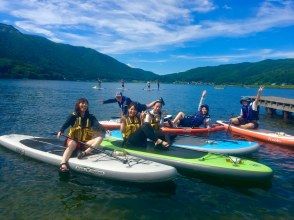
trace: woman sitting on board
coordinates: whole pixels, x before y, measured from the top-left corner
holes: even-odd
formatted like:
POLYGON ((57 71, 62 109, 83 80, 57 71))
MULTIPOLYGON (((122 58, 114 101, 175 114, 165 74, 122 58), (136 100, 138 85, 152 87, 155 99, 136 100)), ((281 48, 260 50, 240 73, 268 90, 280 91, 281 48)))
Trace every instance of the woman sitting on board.
POLYGON ((169 145, 169 144, 158 137, 154 129, 151 125, 150 123, 141 123, 141 119, 138 113, 137 107, 137 103, 133 102, 129 104, 128 109, 128 113, 127 115, 122 117, 121 120, 121 125, 120 129, 123 135, 124 143, 124 144, 134 146, 141 146, 146 147, 147 145, 147 139, 150 139, 154 144, 156 146, 160 145, 168 149, 169 145))
MULTIPOLYGON (((110 99, 102 101, 103 104, 115 103, 117 102, 122 111, 122 115, 127 115, 128 111, 128 105, 133 102, 129 97, 123 96, 121 92, 117 92, 115 97, 114 99, 110 99)), ((137 110, 140 114, 143 111, 147 110, 147 109, 152 107, 154 105, 155 101, 152 102, 148 104, 142 104, 138 102, 134 102, 137 104, 137 110)))
POLYGON ((70 125, 71 127, 69 131, 68 136, 66 143, 66 148, 64 152, 60 166, 60 171, 65 172, 69 171, 68 161, 75 149, 83 150, 78 154, 78 158, 80 159, 89 154, 90 154, 93 149, 99 147, 104 137, 106 132, 104 128, 100 125, 95 116, 89 113, 88 104, 89 106, 88 100, 84 98, 77 99, 75 106, 75 111, 71 114, 70 114, 58 133, 57 135, 58 139, 70 125), (83 142, 92 147, 84 146, 86 145, 80 142, 83 142))
POLYGON ((204 125, 204 127, 208 128, 210 127, 209 122, 210 124, 209 106, 205 104, 203 104, 204 99, 206 94, 206 90, 205 89, 202 93, 198 107, 198 112, 195 114, 186 116, 184 112, 179 112, 172 122, 171 125, 175 127, 198 127, 202 125, 204 125))
POLYGON ((152 127, 157 137, 168 142, 170 142, 170 140, 169 136, 164 134, 161 130, 160 128, 164 125, 164 120, 162 112, 162 107, 164 104, 164 102, 161 97, 160 99, 156 100, 153 105, 151 110, 148 110, 144 112, 142 112, 141 117, 143 122, 145 123, 149 123, 152 127))
POLYGON ((259 87, 256 98, 252 103, 251 100, 249 97, 242 97, 240 101, 241 105, 241 111, 240 116, 233 118, 230 119, 230 123, 234 125, 240 125, 241 128, 250 129, 257 129, 258 127, 259 113, 259 108, 258 103, 260 99, 260 96, 262 92, 264 87, 262 86, 259 87))

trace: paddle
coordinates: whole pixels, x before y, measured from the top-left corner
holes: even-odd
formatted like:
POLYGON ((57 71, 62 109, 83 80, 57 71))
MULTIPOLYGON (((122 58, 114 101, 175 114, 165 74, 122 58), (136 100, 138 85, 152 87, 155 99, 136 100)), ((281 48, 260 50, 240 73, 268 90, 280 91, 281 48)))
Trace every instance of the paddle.
MULTIPOLYGON (((98 151, 99 153, 103 153, 120 161, 124 163, 122 164, 124 164, 128 163, 128 159, 123 159, 114 155, 112 154, 114 153, 111 153, 103 149, 97 148, 95 148, 90 145, 89 145, 86 143, 75 139, 63 134, 60 135, 62 136, 75 141, 88 147, 94 150, 94 151, 98 151)), ((54 131, 53 135, 57 135, 59 133, 55 132, 54 131)))
POLYGON ((114 119, 118 119, 122 117, 118 116, 112 116, 109 118, 114 119))

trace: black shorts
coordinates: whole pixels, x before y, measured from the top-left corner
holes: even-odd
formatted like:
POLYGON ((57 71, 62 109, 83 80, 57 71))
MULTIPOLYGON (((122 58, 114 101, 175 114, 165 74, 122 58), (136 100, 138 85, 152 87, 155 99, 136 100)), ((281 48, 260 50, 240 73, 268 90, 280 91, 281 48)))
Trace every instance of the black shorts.
POLYGON ((254 120, 252 121, 245 120, 244 118, 238 118, 239 124, 240 125, 244 125, 250 123, 254 124, 254 129, 257 129, 259 125, 257 121, 254 120))

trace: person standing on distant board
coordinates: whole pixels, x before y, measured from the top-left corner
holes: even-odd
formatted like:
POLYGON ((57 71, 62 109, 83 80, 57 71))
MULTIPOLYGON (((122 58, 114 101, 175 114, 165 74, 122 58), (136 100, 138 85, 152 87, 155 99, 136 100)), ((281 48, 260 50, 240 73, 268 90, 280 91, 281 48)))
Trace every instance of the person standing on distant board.
POLYGON ((151 84, 149 80, 147 83, 147 90, 151 90, 150 89, 151 84))
POLYGON ((230 123, 234 125, 240 125, 241 128, 250 129, 257 129, 258 127, 259 113, 259 108, 258 103, 260 99, 261 94, 264 88, 264 86, 260 86, 257 93, 256 99, 252 102, 252 100, 248 97, 242 97, 240 101, 241 105, 241 111, 240 116, 233 118, 230 119, 230 123))
POLYGON ((101 86, 102 81, 98 78, 98 87, 100 90, 101 86))
POLYGON ((121 86, 123 90, 125 88, 125 84, 123 83, 125 83, 123 79, 121 81, 121 86))
POLYGON ((159 91, 160 83, 159 85, 159 80, 157 80, 157 87, 159 91))

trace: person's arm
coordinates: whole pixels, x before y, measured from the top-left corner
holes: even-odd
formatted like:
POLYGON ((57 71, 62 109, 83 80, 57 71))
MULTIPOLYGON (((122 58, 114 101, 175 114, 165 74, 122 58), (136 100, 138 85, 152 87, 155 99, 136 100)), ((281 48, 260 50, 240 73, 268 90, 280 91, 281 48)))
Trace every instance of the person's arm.
POLYGON ((243 111, 241 107, 240 113, 241 114, 237 117, 240 118, 243 116, 243 111))
POLYGON ((117 101, 114 97, 113 99, 109 99, 102 101, 102 105, 103 104, 116 103, 117 101))
POLYGON ((94 115, 92 115, 91 118, 91 122, 93 130, 100 132, 103 137, 105 137, 106 131, 104 127, 100 124, 94 115))
POLYGON ((126 119, 127 118, 123 117, 121 119, 120 131, 123 133, 124 133, 126 126, 126 119))
POLYGON ((152 118, 150 114, 151 113, 146 113, 146 115, 144 119, 144 122, 151 123, 152 118))
POLYGON ((210 128, 211 126, 210 127, 211 121, 210 117, 207 117, 204 122, 204 126, 207 128, 210 128))
POLYGON ((148 109, 152 107, 156 102, 157 101, 153 101, 150 103, 146 104, 146 105, 148 109))
POLYGON ((252 109, 255 111, 257 111, 258 102, 259 102, 261 94, 264 88, 264 86, 260 86, 257 92, 256 98, 252 104, 252 109))
POLYGON ((71 114, 67 117, 67 118, 65 122, 60 129, 60 132, 63 133, 64 133, 64 132, 70 125, 74 125, 72 124, 74 123, 76 118, 75 115, 71 114))
POLYGON ((164 125, 164 116, 163 118, 161 114, 159 125, 161 127, 165 126, 164 125))
POLYGON ((62 126, 57 134, 57 138, 59 138, 65 131, 69 126, 74 124, 76 118, 75 115, 71 114, 67 117, 67 118, 65 122, 62 126))
POLYGON ((199 103, 198 107, 198 111, 200 111, 200 107, 203 103, 205 98, 206 92, 206 91, 205 89, 202 93, 199 103))

